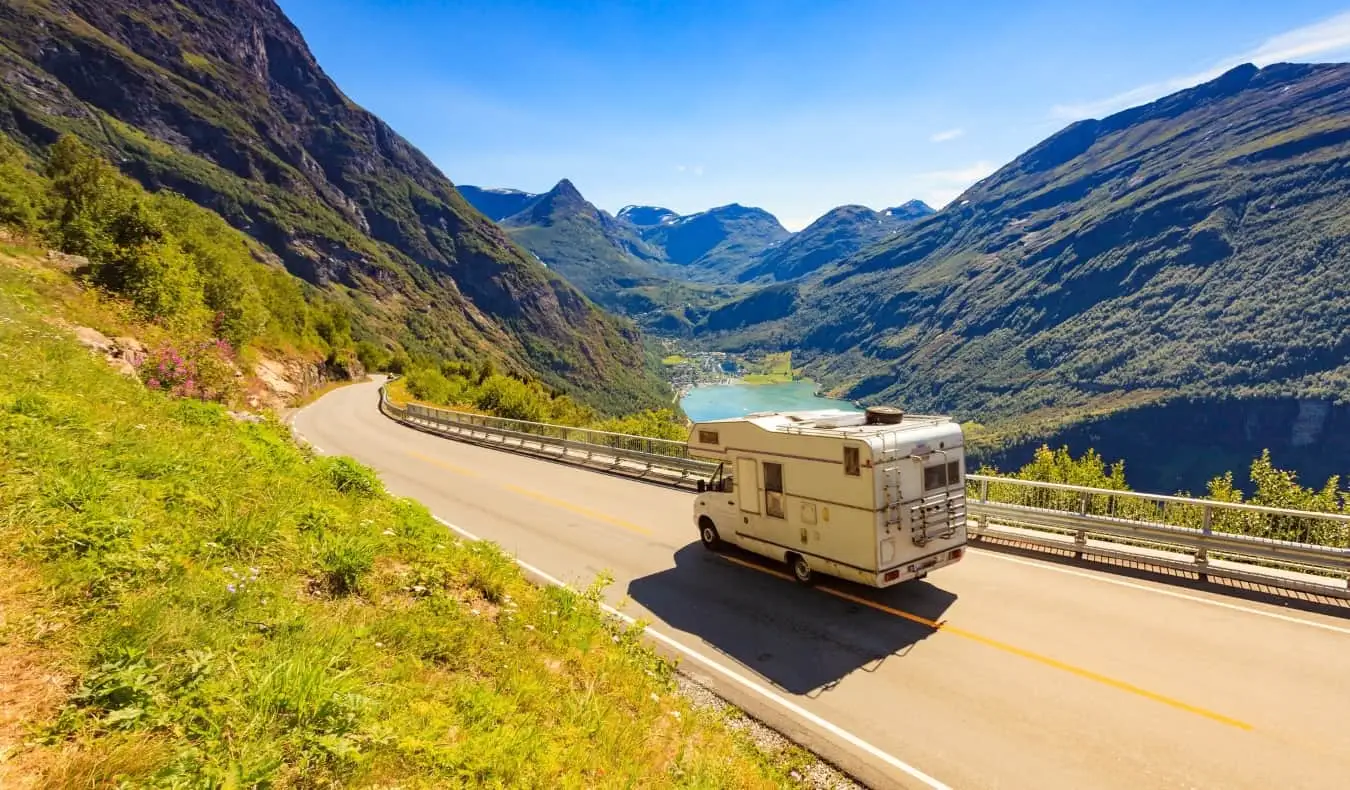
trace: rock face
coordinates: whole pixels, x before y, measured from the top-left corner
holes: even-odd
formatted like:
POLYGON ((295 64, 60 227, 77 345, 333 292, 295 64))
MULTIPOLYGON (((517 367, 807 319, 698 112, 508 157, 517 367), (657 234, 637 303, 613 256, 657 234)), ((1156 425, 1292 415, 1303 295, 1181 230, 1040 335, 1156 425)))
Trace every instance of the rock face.
POLYGON ((100 332, 90 327, 73 327, 73 334, 78 342, 96 353, 101 354, 110 365, 121 374, 131 378, 137 378, 138 368, 146 357, 146 350, 143 344, 131 337, 121 337, 110 339, 100 332))
POLYGON ((214 210, 271 248, 291 272, 319 286, 355 288, 375 302, 356 301, 356 321, 375 333, 398 338, 413 350, 447 355, 492 356, 508 369, 528 370, 549 383, 598 403, 654 404, 665 399, 665 389, 647 365, 634 327, 601 313, 558 275, 550 272, 465 201, 449 181, 425 156, 376 117, 352 103, 319 67, 300 34, 272 0, 182 0, 144 4, 131 0, 29 0, 0 7, 0 129, 37 148, 69 130, 83 137, 152 189, 169 187, 214 210))

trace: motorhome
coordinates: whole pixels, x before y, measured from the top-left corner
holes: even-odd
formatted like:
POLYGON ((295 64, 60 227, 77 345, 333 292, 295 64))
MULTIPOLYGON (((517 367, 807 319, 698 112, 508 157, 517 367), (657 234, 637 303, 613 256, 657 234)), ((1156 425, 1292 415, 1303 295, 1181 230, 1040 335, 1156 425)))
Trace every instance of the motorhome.
POLYGON ((962 559, 967 541, 963 433, 960 424, 945 416, 909 415, 894 407, 874 407, 862 412, 839 410, 755 413, 744 417, 695 423, 690 430, 688 446, 690 456, 719 463, 711 479, 700 483, 692 514, 703 544, 713 550, 724 542, 786 563, 797 580, 809 585, 818 573, 884 588, 919 578, 962 559))

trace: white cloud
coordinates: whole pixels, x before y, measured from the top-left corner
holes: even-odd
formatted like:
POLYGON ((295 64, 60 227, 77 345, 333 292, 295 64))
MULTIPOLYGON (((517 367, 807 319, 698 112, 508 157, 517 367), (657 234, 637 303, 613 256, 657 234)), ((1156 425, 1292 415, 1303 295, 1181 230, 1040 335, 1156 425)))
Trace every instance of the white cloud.
POLYGON ((675 165, 676 172, 684 173, 689 172, 696 176, 702 176, 704 173, 704 165, 701 164, 690 167, 682 164, 675 165))
POLYGON ((963 136, 966 131, 962 128, 954 128, 935 133, 929 137, 931 142, 938 143, 949 141, 963 136))
POLYGON ((1255 48, 1244 53, 1226 58, 1205 71, 1143 85, 1107 98, 1080 103, 1055 105, 1050 114, 1060 120, 1075 120, 1106 115, 1118 110, 1148 102, 1169 94, 1213 79, 1234 67, 1248 62, 1260 67, 1280 62, 1298 61, 1307 62, 1350 51, 1350 11, 1322 21, 1274 36, 1255 48))
POLYGON ((685 172, 687 168, 684 164, 680 164, 675 166, 675 170, 678 172, 685 172))
POLYGON ((693 172, 695 176, 702 176, 704 173, 704 165, 700 164, 693 167, 693 172))

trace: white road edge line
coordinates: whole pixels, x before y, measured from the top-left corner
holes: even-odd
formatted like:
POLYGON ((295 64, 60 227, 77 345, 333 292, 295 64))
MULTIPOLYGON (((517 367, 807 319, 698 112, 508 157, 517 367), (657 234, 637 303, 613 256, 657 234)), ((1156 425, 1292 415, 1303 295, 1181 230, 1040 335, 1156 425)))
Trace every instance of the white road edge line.
POLYGON ((1083 578, 1096 582, 1148 592, 1154 594, 1193 602, 1215 607, 1254 615, 1342 634, 1350 635, 1350 628, 1325 623, 1207 598, 1108 577, 1098 573, 1067 568, 1031 559, 1011 556, 993 551, 982 551, 977 555, 985 557, 1083 578))
MULTIPOLYGON (((727 668, 649 626, 644 628, 644 633, 693 660, 796 715, 810 724, 829 732, 935 790, 951 790, 951 788, 929 775, 832 723, 810 712, 762 685, 727 668)), ((517 557, 512 558, 522 568, 546 580, 555 586, 571 589, 566 583, 517 557)), ((472 541, 482 540, 478 536, 446 520, 434 516, 438 522, 472 541)), ((636 624, 634 618, 601 601, 601 609, 631 625, 636 624)))

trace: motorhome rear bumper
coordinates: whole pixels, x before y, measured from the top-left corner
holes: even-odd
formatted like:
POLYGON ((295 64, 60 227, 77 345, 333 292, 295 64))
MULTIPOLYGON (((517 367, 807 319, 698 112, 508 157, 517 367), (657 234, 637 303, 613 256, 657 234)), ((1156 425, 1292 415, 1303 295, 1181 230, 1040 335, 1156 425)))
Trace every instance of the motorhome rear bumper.
POLYGON ((965 556, 966 546, 963 542, 961 545, 945 547, 942 551, 916 559, 903 565, 884 570, 876 574, 872 583, 878 587, 888 587, 918 578, 934 570, 955 564, 965 556))

